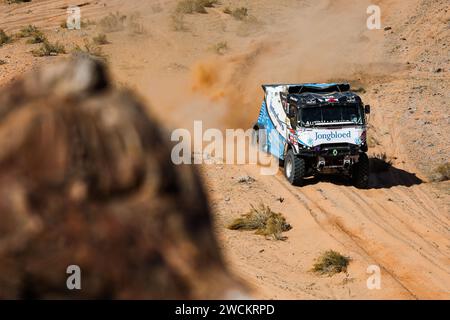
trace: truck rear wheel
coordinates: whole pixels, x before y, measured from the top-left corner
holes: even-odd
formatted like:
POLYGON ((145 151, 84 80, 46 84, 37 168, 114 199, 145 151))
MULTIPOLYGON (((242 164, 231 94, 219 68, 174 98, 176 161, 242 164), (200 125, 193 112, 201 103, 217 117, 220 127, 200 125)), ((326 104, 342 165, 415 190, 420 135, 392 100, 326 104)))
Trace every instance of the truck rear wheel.
POLYGON ((303 178, 305 175, 305 160, 295 155, 292 150, 289 150, 285 159, 284 163, 284 167, 285 175, 288 181, 293 185, 297 186, 302 184, 303 178))
POLYGON ((366 153, 361 153, 359 157, 359 162, 354 165, 353 166, 352 174, 352 178, 354 186, 360 189, 367 189, 369 186, 369 159, 366 153))

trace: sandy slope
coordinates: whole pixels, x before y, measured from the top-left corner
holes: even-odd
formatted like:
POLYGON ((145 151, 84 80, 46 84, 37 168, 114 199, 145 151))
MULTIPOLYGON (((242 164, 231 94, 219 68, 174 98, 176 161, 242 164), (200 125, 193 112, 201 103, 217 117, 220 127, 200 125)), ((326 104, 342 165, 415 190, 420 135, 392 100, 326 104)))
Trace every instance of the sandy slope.
POLYGON ((249 186, 239 184, 236 179, 242 175, 259 176, 253 167, 244 167, 237 171, 225 169, 219 170, 209 170, 207 175, 228 183, 213 183, 208 186, 217 197, 213 200, 217 212, 221 212, 219 222, 220 227, 230 222, 230 214, 233 218, 248 207, 248 202, 255 203, 262 201, 278 211, 284 212, 294 228, 286 234, 290 237, 285 243, 261 243, 257 236, 237 234, 230 231, 222 231, 226 247, 241 274, 246 279, 253 278, 255 287, 264 289, 260 292, 263 297, 294 298, 448 298, 449 279, 448 275, 449 249, 447 208, 439 203, 438 195, 427 185, 399 186, 361 191, 352 187, 323 182, 315 183, 299 189, 290 187, 281 174, 275 177, 259 177, 257 182, 249 186), (344 252, 352 257, 353 261, 347 277, 318 278, 308 272, 317 253, 330 248, 344 252), (374 263, 382 268, 382 290, 368 291, 366 285, 366 268, 374 263), (284 198, 283 204, 278 202, 278 197, 284 198))
MULTIPOLYGON (((135 89, 151 102, 153 112, 169 127, 191 127, 193 120, 202 119, 205 127, 248 127, 256 117, 261 99, 260 84, 266 82, 325 81, 335 79, 348 79, 365 88, 364 101, 372 105, 371 133, 377 141, 371 153, 386 152, 395 167, 388 173, 372 176, 372 189, 361 191, 337 181, 311 181, 306 187, 294 188, 287 183, 281 173, 275 176, 261 176, 257 166, 204 166, 203 171, 217 219, 217 231, 231 268, 253 288, 255 296, 264 298, 311 299, 450 298, 450 206, 449 183, 428 183, 428 178, 437 165, 448 160, 450 153, 448 112, 450 87, 449 34, 449 5, 443 0, 414 0, 410 1, 388 0, 374 1, 382 7, 383 26, 390 26, 392 30, 368 31, 365 26, 367 1, 345 0, 334 1, 250 0, 222 1, 222 6, 208 10, 208 14, 185 16, 186 32, 174 32, 170 23, 176 1, 111 1, 95 1, 82 7, 83 18, 97 20, 111 11, 140 12, 146 35, 134 35, 126 31, 107 34, 112 43, 103 49, 109 56, 113 74, 119 82, 135 89), (284 213, 293 227, 286 242, 267 241, 253 234, 228 231, 225 227, 232 219, 261 201, 284 213), (308 272, 320 251, 334 249, 352 257, 348 273, 324 278, 308 272), (382 290, 367 290, 368 265, 379 265, 382 271, 382 290), (242 23, 221 12, 226 5, 233 7, 244 6, 249 7, 251 17, 242 23), (224 55, 217 55, 212 48, 219 42, 226 42, 229 48, 224 55), (250 185, 237 183, 237 177, 248 174, 258 180, 250 185)), ((13 33, 24 25, 32 23, 44 28, 50 39, 64 42, 68 48, 100 32, 95 25, 79 31, 65 31, 58 28, 69 0, 34 0, 30 4, 12 5, 0 4, 0 28, 13 33)), ((33 46, 20 41, 0 47, 0 58, 9 62, 0 67, 0 86, 30 68, 65 57, 35 58, 28 52, 33 46)))

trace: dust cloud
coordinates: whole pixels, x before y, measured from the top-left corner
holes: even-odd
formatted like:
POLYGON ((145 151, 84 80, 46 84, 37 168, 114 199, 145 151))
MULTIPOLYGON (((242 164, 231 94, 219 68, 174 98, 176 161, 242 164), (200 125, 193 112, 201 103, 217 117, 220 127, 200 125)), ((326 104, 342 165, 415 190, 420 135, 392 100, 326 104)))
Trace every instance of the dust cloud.
POLYGON ((209 97, 211 104, 223 102, 227 108, 222 124, 229 127, 249 128, 255 119, 263 94, 260 86, 265 83, 322 82, 338 79, 353 80, 356 74, 366 74, 375 71, 382 72, 380 36, 382 37, 382 31, 368 30, 366 22, 369 16, 366 11, 371 2, 358 0, 322 1, 306 1, 302 10, 291 10, 290 15, 279 18, 280 24, 265 25, 265 35, 243 48, 241 52, 230 56, 210 57, 196 63, 192 75, 192 88, 194 92, 209 97))

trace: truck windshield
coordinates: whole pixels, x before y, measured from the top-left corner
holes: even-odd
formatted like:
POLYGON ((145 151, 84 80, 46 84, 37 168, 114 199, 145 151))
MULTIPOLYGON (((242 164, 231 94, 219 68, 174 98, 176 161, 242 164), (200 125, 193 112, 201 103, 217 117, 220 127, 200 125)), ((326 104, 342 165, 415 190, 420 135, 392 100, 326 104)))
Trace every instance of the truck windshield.
POLYGON ((310 126, 318 124, 348 123, 356 124, 360 125, 364 124, 364 114, 362 111, 360 106, 356 105, 330 105, 322 107, 317 107, 305 108, 301 110, 299 122, 301 126, 310 126))

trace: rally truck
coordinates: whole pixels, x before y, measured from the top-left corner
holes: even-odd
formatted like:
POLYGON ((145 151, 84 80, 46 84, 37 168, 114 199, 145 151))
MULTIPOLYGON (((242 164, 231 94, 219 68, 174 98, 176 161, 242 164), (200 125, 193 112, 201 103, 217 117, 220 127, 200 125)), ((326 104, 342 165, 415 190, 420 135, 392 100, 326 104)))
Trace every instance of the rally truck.
POLYGON ((287 179, 292 185, 302 185, 304 178, 326 174, 336 174, 348 176, 357 188, 367 188, 369 183, 369 166, 367 138, 367 116, 370 112, 370 106, 363 104, 362 100, 356 93, 352 92, 349 84, 345 83, 308 83, 306 84, 285 84, 263 85, 265 96, 257 122, 254 126, 255 140, 265 152, 270 153, 279 159, 284 168, 284 172, 287 179))

